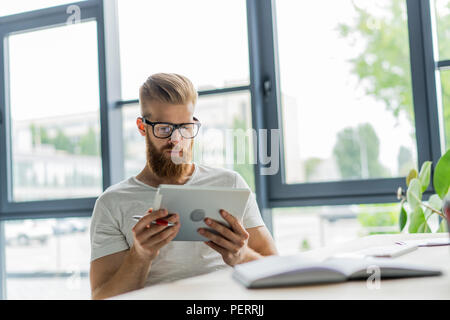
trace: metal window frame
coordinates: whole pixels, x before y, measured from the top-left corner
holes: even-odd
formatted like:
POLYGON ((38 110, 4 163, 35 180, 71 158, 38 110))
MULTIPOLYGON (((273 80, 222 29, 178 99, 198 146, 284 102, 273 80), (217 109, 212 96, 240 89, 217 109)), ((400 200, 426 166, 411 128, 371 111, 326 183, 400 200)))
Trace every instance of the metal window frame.
POLYGON ((436 65, 437 69, 442 70, 450 69, 450 60, 441 60, 443 61, 438 61, 436 65))
MULTIPOLYGON (((256 130, 264 129, 275 129, 279 128, 278 117, 271 117, 269 110, 270 105, 275 107, 272 113, 278 114, 277 107, 279 104, 271 84, 278 83, 275 79, 276 62, 275 55, 274 38, 276 34, 273 29, 271 6, 271 1, 264 0, 260 1, 251 0, 247 0, 247 16, 250 78, 251 94, 251 104, 253 128, 256 130)), ((263 219, 269 231, 273 234, 273 224, 271 212, 271 206, 268 201, 269 191, 269 182, 266 176, 261 174, 263 169, 260 161, 256 161, 254 166, 255 188, 256 199, 263 219)), ((254 154, 259 154, 259 151, 264 149, 259 138, 254 144, 254 154)), ((271 132, 268 130, 268 140, 271 136, 271 132)))
MULTIPOLYGON (((441 147, 439 135, 432 129, 438 125, 437 110, 437 102, 434 70, 433 51, 431 36, 431 24, 429 2, 418 0, 406 0, 407 6, 409 39, 412 80, 418 159, 419 169, 424 161, 431 160, 435 166, 441 154, 441 147)), ((279 161, 281 170, 275 175, 267 176, 256 175, 259 183, 257 187, 261 197, 266 197, 261 201, 271 208, 280 207, 303 206, 334 205, 397 202, 396 191, 399 186, 406 187, 404 177, 358 180, 348 180, 312 183, 285 184, 285 169, 284 152, 279 152, 280 156, 279 161)), ((249 37, 251 41, 253 53, 250 55, 253 67, 252 74, 252 99, 254 99, 254 128, 283 129, 281 122, 281 111, 280 80, 278 62, 275 0, 248 1, 249 17, 249 37)), ((431 185, 424 194, 429 196, 434 191, 431 185)), ((282 143, 279 147, 284 150, 282 143)))
POLYGON ((87 0, 6 16, 0 18, 0 130, 1 134, 0 145, 0 206, 0 220, 34 218, 75 217, 85 217, 91 215, 96 197, 18 202, 12 201, 12 167, 11 146, 9 104, 7 41, 6 37, 10 34, 44 29, 64 25, 69 16, 66 11, 68 6, 75 5, 80 8, 80 22, 96 20, 97 24, 97 39, 99 88, 101 147, 101 158, 103 178, 102 183, 103 190, 123 178, 123 148, 121 135, 122 125, 122 113, 115 108, 116 102, 121 99, 120 65, 118 47, 117 8, 117 0, 87 0))
MULTIPOLYGON (((244 91, 248 91, 251 89, 250 85, 243 85, 245 86, 229 87, 216 89, 206 90, 202 90, 197 92, 199 96, 209 96, 222 94, 240 92, 244 91)), ((120 108, 124 106, 131 105, 139 104, 139 99, 130 99, 128 100, 118 100, 116 103, 116 108, 120 108)))
MULTIPOLYGON (((413 88, 413 97, 416 122, 416 131, 420 132, 417 138, 418 146, 418 157, 420 166, 425 161, 433 161, 432 171, 444 150, 442 125, 439 121, 439 109, 436 73, 437 74, 435 58, 436 41, 433 27, 430 0, 425 1, 417 0, 407 0, 408 18, 408 28, 410 40, 411 72, 413 88)), ((433 186, 430 186, 429 191, 434 192, 433 186)))

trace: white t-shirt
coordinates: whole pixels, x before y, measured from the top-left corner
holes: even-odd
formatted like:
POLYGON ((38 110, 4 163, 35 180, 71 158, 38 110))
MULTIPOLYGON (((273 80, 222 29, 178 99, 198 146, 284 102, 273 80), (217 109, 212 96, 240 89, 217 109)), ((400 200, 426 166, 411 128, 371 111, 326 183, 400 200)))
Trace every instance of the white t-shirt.
MULTIPOLYGON (((92 217, 90 230, 91 244, 91 261, 110 254, 129 249, 133 243, 133 235, 131 229, 137 223, 132 219, 132 215, 142 215, 152 206, 155 193, 157 189, 138 180, 134 176, 110 187, 102 193, 96 201, 92 217)), ((224 268, 230 268, 224 262, 221 255, 200 241, 172 241, 162 248, 157 258, 153 261, 146 285, 172 281, 207 273, 224 268)), ((241 188, 250 188, 240 174, 231 170, 195 164, 194 172, 185 185, 218 186, 241 188)), ((254 194, 252 193, 245 210, 242 222, 245 229, 264 225, 254 194)))

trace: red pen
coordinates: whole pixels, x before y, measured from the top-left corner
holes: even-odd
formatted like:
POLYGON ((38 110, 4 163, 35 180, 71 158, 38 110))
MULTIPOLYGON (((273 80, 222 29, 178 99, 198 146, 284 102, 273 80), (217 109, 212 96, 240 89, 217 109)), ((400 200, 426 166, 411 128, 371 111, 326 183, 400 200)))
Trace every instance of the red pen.
MULTIPOLYGON (((173 226, 176 224, 168 222, 167 220, 162 219, 159 219, 151 221, 151 225, 152 224, 163 226, 173 226)), ((143 216, 136 215, 132 217, 134 220, 139 221, 143 216)))

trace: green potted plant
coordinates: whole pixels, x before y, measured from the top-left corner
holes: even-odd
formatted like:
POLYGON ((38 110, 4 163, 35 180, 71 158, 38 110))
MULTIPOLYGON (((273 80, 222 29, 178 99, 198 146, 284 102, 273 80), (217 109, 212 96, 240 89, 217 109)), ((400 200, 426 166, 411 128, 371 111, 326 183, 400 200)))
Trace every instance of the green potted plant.
POLYGON ((431 195, 427 202, 422 201, 422 195, 428 187, 430 183, 431 168, 432 162, 428 161, 424 162, 419 173, 414 168, 410 171, 406 179, 407 188, 406 193, 400 186, 397 191, 397 197, 401 202, 399 221, 400 232, 404 229, 409 219, 408 233, 423 233, 432 232, 428 222, 429 218, 435 214, 439 215, 442 219, 436 232, 447 232, 447 217, 443 211, 444 200, 450 198, 450 148, 439 160, 435 168, 433 176, 433 184, 436 194, 431 195))

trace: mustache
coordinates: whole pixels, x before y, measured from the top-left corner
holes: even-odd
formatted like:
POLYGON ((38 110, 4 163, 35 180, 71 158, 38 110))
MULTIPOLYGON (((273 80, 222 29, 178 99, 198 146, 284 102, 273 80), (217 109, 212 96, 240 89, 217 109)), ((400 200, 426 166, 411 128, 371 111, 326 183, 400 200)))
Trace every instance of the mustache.
POLYGON ((183 147, 179 146, 169 146, 164 148, 163 149, 162 147, 161 152, 170 151, 183 151, 183 147))

